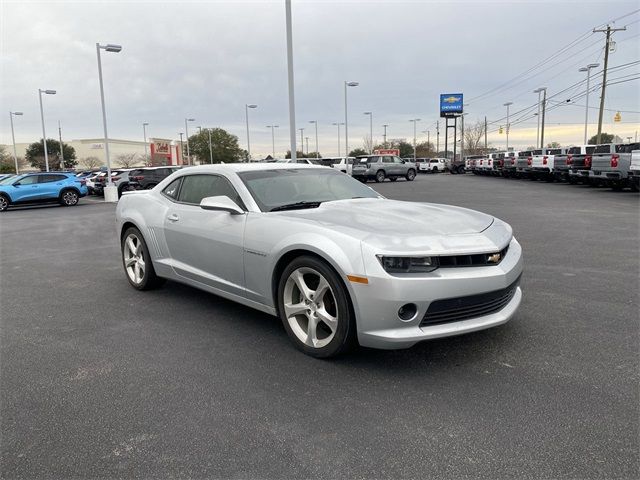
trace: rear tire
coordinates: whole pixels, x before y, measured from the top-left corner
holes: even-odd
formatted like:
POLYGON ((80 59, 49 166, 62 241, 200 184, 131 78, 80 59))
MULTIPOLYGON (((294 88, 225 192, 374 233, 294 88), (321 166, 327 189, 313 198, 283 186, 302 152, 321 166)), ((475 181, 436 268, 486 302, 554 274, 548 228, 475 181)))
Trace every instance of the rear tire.
POLYGON ((66 206, 76 206, 78 203, 80 198, 78 194, 75 190, 67 189, 69 190, 63 190, 60 195, 59 201, 61 205, 66 206))
POLYGON ((351 309, 347 290, 337 273, 322 260, 308 256, 301 256, 293 260, 284 270, 278 282, 277 302, 279 315, 288 334, 295 347, 308 355, 318 358, 332 357, 348 351, 356 342, 356 323, 351 309))
POLYGON ((406 180, 409 181, 413 181, 415 178, 416 174, 415 170, 411 169, 407 172, 406 176, 406 180))
POLYGON ((7 210, 10 204, 10 201, 8 197, 4 195, 0 195, 0 212, 3 212, 7 210))
POLYGON ((157 288, 165 282, 165 279, 157 276, 145 241, 142 235, 136 227, 131 227, 126 230, 121 239, 121 256, 125 273, 130 284, 135 288, 139 290, 149 290, 157 288))

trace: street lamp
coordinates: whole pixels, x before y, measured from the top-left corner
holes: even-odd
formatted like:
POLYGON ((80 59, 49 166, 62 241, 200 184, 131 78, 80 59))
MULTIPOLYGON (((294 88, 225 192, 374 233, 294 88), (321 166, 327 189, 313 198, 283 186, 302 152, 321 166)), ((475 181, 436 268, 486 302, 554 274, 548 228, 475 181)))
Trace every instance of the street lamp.
POLYGON ((184 135, 183 132, 179 132, 180 140, 180 157, 179 159, 181 163, 179 164, 184 165, 184 161, 183 157, 184 153, 183 136, 184 135))
POLYGON ((317 121, 315 120, 309 121, 310 124, 314 124, 315 126, 315 143, 316 159, 320 158, 319 157, 318 135, 318 130, 317 121))
POLYGON ((188 122, 193 122, 196 120, 193 118, 185 118, 185 132, 187 151, 187 162, 190 166, 191 165, 190 152, 189 137, 188 126, 188 122))
POLYGON ((414 157, 414 164, 416 160, 416 127, 418 122, 422 120, 420 118, 416 118, 414 119, 410 119, 409 121, 413 123, 414 133, 413 143, 414 157))
POLYGON ((338 127, 337 128, 337 137, 338 153, 338 157, 340 157, 340 144, 341 146, 340 137, 340 126, 345 124, 343 123, 335 122, 331 124, 338 127))
POLYGON ((345 129, 345 157, 349 157, 348 134, 348 119, 347 96, 347 87, 355 87, 360 84, 357 82, 350 82, 344 81, 344 92, 345 114, 345 123, 344 121, 345 129))
POLYGON ((46 171, 49 172, 48 151, 47 153, 46 139, 45 126, 43 109, 42 96, 43 93, 50 95, 56 95, 56 90, 45 90, 39 89, 39 97, 41 116, 42 127, 43 137, 43 143, 45 159, 45 163, 46 171))
POLYGON ((13 148, 14 158, 16 173, 17 174, 19 173, 18 168, 18 164, 16 147, 14 131, 13 118, 13 116, 22 116, 24 112, 13 112, 9 111, 10 115, 10 119, 11 129, 13 148))
POLYGON ((304 141, 303 134, 305 129, 303 128, 299 128, 301 143, 301 152, 304 159, 304 141))
POLYGON ((212 148, 211 129, 212 128, 207 128, 208 136, 209 147, 210 159, 210 164, 213 164, 212 148))
POLYGON ((533 91, 533 93, 538 93, 538 101, 537 122, 537 137, 536 146, 540 146, 541 142, 540 137, 540 117, 541 119, 540 110, 541 100, 540 95, 543 91, 546 99, 546 87, 541 87, 533 91))
POLYGON ((107 163, 107 184, 104 189, 104 198, 105 202, 117 202, 118 198, 117 189, 112 183, 111 176, 111 168, 109 152, 108 134, 107 127, 106 110, 105 106, 103 82, 100 50, 103 49, 108 52, 118 53, 122 50, 121 46, 112 44, 102 45, 96 42, 96 48, 98 67, 101 102, 102 109, 105 149, 105 155, 107 163))
POLYGON ((590 70, 599 66, 598 62, 588 65, 585 67, 579 69, 580 72, 587 72, 586 93, 585 121, 584 138, 584 144, 587 145, 588 127, 589 100, 590 80, 590 70))
POLYGON ((382 125, 384 129, 383 138, 383 142, 385 149, 387 146, 387 128, 389 125, 390 124, 386 124, 382 125))
POLYGON ((250 141, 249 124, 248 110, 249 108, 253 109, 257 108, 257 104, 245 104, 246 129, 247 137, 247 161, 250 161, 251 159, 250 141))
POLYGON ((372 127, 372 112, 368 111, 370 112, 364 112, 364 115, 368 115, 370 119, 370 149, 369 153, 372 154, 373 152, 373 146, 372 127))
POLYGON ((265 127, 267 128, 271 128, 272 138, 272 157, 275 158, 275 141, 274 130, 275 128, 279 128, 279 125, 269 125, 265 127))
POLYGON ((148 156, 147 142, 146 127, 150 124, 147 122, 145 122, 142 124, 143 128, 144 147, 145 155, 145 162, 149 161, 148 160, 147 156, 148 156))
POLYGON ((506 150, 508 153, 509 149, 509 132, 510 128, 509 117, 509 107, 514 103, 512 102, 507 102, 502 105, 506 106, 507 110, 506 125, 506 150))

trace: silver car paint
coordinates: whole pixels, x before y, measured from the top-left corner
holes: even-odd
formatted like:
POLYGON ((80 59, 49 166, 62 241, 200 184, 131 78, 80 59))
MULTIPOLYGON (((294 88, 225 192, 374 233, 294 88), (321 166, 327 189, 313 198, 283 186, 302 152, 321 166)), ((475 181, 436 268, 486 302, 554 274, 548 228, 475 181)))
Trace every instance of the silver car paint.
POLYGON ((125 193, 115 210, 119 235, 125 223, 132 223, 140 229, 148 245, 155 269, 159 275, 182 282, 274 315, 276 308, 273 292, 273 272, 279 260, 290 251, 301 250, 312 252, 326 260, 342 277, 353 304, 360 344, 380 348, 403 348, 425 339, 459 334, 507 322, 516 311, 521 299, 521 289, 503 310, 480 318, 423 328, 417 326, 429 305, 434 300, 487 292, 506 287, 519 277, 523 269, 521 249, 507 224, 488 215, 459 207, 379 199, 358 199, 327 202, 317 208, 277 212, 261 212, 236 172, 243 170, 259 169, 324 168, 319 166, 242 164, 235 165, 191 167, 175 173, 151 190, 125 193), (160 193, 176 177, 193 173, 213 173, 225 176, 233 184, 249 211, 243 215, 206 211, 196 206, 176 204, 160 193), (504 260, 497 266, 439 269, 431 273, 393 276, 383 270, 375 255, 428 255, 490 252, 500 250, 508 245, 510 250, 504 260), (418 313, 410 322, 399 321, 397 309, 407 301, 418 305, 418 313), (369 285, 348 282, 347 274, 369 278, 369 285), (174 213, 180 217, 175 223, 168 218, 174 213))

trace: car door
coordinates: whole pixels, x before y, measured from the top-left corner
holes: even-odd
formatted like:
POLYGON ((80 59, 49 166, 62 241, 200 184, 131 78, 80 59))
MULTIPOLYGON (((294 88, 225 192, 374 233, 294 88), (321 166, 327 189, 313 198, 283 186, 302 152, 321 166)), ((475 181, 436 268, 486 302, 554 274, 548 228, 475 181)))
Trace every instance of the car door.
POLYGON ((393 156, 393 160, 394 170, 394 175, 402 176, 406 175, 408 168, 406 164, 401 158, 393 156))
POLYGON ((24 177, 17 182, 13 183, 13 188, 11 192, 11 198, 13 202, 28 202, 38 200, 40 197, 40 187, 38 183, 38 179, 39 175, 29 175, 24 177))
POLYGON ((203 198, 224 195, 229 197, 242 207, 242 201, 232 185, 224 176, 212 174, 193 174, 183 176, 166 187, 163 193, 171 201, 164 220, 164 234, 176 274, 182 277, 199 282, 232 294, 244 296, 245 288, 243 260, 244 230, 247 215, 235 215, 222 211, 203 210, 199 205, 203 198), (171 198, 175 193, 175 182, 181 182, 177 197, 171 198))
POLYGON ((39 199, 54 199, 58 197, 66 179, 66 175, 56 174, 43 174, 39 176, 39 181, 38 183, 40 192, 39 193, 39 199))

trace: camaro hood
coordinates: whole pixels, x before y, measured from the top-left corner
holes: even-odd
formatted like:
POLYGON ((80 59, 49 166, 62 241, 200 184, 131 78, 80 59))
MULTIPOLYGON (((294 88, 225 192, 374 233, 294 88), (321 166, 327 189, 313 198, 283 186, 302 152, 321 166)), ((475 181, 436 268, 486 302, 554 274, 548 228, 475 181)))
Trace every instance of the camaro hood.
POLYGON ((462 251, 478 250, 483 251, 502 247, 509 241, 511 234, 510 228, 500 221, 501 233, 496 235, 485 231, 494 223, 494 217, 479 212, 459 207, 436 204, 399 201, 386 199, 354 199, 324 203, 316 208, 278 212, 279 214, 319 223, 328 228, 358 238, 371 246, 390 251, 402 251, 411 250, 428 252, 457 250, 462 251))

